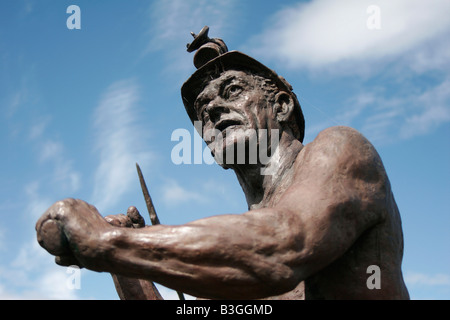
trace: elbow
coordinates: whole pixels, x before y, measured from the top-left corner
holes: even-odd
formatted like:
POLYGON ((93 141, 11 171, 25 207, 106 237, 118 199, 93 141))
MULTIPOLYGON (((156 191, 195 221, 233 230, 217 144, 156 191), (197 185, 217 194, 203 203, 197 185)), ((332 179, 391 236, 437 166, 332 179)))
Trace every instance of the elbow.
MULTIPOLYGON (((268 261, 267 258, 263 259, 260 258, 259 263, 254 264, 251 271, 253 279, 256 284, 254 292, 256 296, 251 298, 262 298, 279 295, 290 291, 296 288, 299 283, 302 279, 297 270, 284 263, 268 261)), ((255 263, 258 259, 254 259, 255 263)))
POLYGON ((285 266, 279 268, 284 270, 280 270, 277 272, 273 272, 272 276, 268 282, 267 291, 266 297, 280 295, 291 291, 296 288, 301 281, 301 279, 296 273, 293 269, 285 266))

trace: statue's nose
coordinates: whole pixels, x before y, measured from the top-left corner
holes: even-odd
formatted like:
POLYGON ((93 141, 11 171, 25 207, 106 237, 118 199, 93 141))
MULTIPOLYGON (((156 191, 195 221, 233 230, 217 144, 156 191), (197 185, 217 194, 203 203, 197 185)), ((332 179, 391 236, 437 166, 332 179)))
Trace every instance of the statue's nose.
POLYGON ((229 113, 229 108, 225 107, 225 106, 222 99, 216 98, 210 102, 206 108, 206 112, 208 113, 210 120, 214 123, 215 123, 220 120, 221 115, 224 113, 229 113))

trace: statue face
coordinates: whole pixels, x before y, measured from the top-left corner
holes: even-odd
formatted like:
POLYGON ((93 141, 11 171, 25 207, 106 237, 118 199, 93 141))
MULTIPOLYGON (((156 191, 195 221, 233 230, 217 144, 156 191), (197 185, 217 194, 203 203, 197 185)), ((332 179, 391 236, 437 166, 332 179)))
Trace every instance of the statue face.
POLYGON ((257 79, 250 74, 240 71, 231 70, 225 72, 218 78, 211 81, 198 96, 195 102, 195 106, 198 118, 202 120, 203 138, 211 150, 215 158, 222 157, 223 163, 218 162, 225 167, 229 167, 229 165, 239 163, 239 150, 246 150, 245 158, 247 162, 253 150, 248 147, 256 144, 259 149, 262 129, 268 134, 263 139, 270 139, 271 129, 279 129, 273 109, 272 104, 267 101, 267 93, 257 79), (225 161, 227 151, 230 152, 230 148, 234 148, 235 152, 232 162, 225 161))

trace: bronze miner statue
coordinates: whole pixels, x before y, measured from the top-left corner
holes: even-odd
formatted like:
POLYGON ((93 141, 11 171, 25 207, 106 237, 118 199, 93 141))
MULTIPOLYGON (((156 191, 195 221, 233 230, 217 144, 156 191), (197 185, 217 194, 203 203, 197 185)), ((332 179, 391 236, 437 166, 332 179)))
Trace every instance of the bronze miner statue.
POLYGON ((342 126, 332 127, 322 131, 311 143, 303 144, 305 124, 300 104, 289 83, 270 69, 254 59, 238 51, 229 51, 222 39, 209 39, 206 26, 188 47, 189 52, 195 51, 194 62, 197 69, 181 88, 182 99, 192 123, 201 124, 201 134, 218 163, 225 168, 234 170, 245 194, 249 210, 241 214, 217 215, 176 226, 158 224, 146 226, 136 207, 130 207, 126 215, 101 216, 95 207, 81 200, 67 199, 54 203, 36 223, 37 238, 41 246, 56 257, 56 263, 63 266, 76 265, 95 271, 112 273, 120 298, 125 299, 162 299, 152 282, 201 298, 221 299, 410 299, 402 276, 403 236, 400 216, 385 169, 377 152, 369 141, 354 129, 342 126), (370 286, 371 267, 379 271, 378 286, 370 286), (251 146, 256 146, 256 158, 251 150, 251 146))

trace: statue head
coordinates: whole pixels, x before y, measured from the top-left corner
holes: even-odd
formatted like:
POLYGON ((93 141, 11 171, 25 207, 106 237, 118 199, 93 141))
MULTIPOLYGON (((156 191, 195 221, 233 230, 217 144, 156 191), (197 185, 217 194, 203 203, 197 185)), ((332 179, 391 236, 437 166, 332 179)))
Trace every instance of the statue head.
POLYGON ((270 130, 277 129, 288 134, 302 142, 304 135, 304 120, 300 104, 289 83, 275 72, 254 59, 238 51, 228 51, 222 39, 208 39, 207 34, 208 30, 206 26, 198 35, 194 35, 195 39, 188 47, 188 51, 198 50, 194 57, 194 64, 198 69, 183 85, 181 90, 183 102, 187 112, 192 122, 201 121, 203 132, 199 132, 210 147, 211 142, 205 139, 206 132, 223 132, 223 138, 229 142, 239 138, 245 131, 266 129, 270 134, 270 130))

